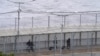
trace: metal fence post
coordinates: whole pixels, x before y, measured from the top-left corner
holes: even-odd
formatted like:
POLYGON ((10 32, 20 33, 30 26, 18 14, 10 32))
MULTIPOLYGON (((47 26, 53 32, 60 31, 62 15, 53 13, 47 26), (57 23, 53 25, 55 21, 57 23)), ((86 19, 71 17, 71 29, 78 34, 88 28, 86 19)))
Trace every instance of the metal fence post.
POLYGON ((74 56, 74 39, 75 33, 71 33, 71 42, 70 40, 71 44, 70 42, 71 46, 72 56, 74 56))
POLYGON ((3 44, 4 48, 3 46, 3 52, 6 53, 6 37, 2 37, 4 41, 3 44))

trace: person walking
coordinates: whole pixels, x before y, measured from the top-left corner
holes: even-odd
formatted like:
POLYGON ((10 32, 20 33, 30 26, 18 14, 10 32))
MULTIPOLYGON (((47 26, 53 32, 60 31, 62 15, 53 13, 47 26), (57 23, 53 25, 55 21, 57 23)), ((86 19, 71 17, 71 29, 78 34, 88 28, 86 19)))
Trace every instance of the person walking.
POLYGON ((29 40, 26 44, 27 44, 28 48, 29 53, 30 51, 34 51, 33 46, 33 42, 29 40))
POLYGON ((67 49, 70 49, 70 38, 68 38, 67 41, 67 49))

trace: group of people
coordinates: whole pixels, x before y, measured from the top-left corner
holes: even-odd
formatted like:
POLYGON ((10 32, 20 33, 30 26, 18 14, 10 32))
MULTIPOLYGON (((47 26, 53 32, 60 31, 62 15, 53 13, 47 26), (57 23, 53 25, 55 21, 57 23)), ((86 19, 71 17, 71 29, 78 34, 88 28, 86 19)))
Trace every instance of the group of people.
MULTIPOLYGON (((70 49, 70 38, 68 38, 67 41, 67 49, 70 49)), ((52 42, 55 44, 55 45, 57 49, 57 39, 52 42)), ((64 49, 66 47, 64 46, 61 48, 64 49)))
MULTIPOLYGON (((33 41, 29 40, 26 44, 28 47, 27 49, 30 53, 30 51, 34 51, 33 45, 34 47, 33 41)), ((68 38, 66 42, 67 42, 67 49, 70 49, 70 38, 68 38)), ((54 40, 53 42, 57 49, 57 40, 54 40)), ((66 47, 62 47, 62 49, 64 48, 66 47)), ((50 49, 48 50, 51 50, 51 46, 50 49)), ((53 47, 52 46, 52 48, 53 48, 53 47)))
MULTIPOLYGON (((66 42, 67 43, 67 49, 70 49, 70 38, 68 38, 66 42)), ((57 46, 58 42, 56 38, 53 42, 55 47, 58 48, 57 46)), ((49 47, 49 51, 50 50, 54 49, 54 47, 49 47)), ((62 49, 66 48, 65 46, 62 46, 62 49)))

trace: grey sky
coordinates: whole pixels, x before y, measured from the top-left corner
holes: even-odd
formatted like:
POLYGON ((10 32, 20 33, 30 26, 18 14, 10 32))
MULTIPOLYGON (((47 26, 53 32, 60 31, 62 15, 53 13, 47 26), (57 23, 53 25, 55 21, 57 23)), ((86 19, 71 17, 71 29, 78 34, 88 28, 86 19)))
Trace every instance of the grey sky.
MULTIPOLYGON (((26 10, 29 11, 29 10, 36 11, 55 11, 68 12, 83 11, 99 11, 100 9, 100 5, 99 7, 100 3, 99 4, 100 0, 37 0, 33 2, 29 2, 21 5, 21 9, 24 11, 26 10)), ((0 5, 1 9, 0 7, 0 13, 12 11, 16 11, 18 7, 18 5, 7 1, 8 0, 0 0, 0 5)), ((14 19, 13 18, 18 17, 17 16, 17 13, 15 13, 11 14, 1 15, 0 18, 1 19, 0 22, 2 23, 0 23, 2 26, 9 25, 9 24, 14 25, 14 19), (12 19, 6 20, 7 19, 9 18, 12 18, 12 19), (6 18, 6 19, 2 19, 5 18, 6 18)), ((36 19, 40 18, 39 19, 39 20, 44 19, 42 20, 47 19, 47 14, 42 14, 44 15, 40 14, 33 14, 25 13, 21 13, 21 17, 30 17, 31 18, 32 16, 36 19)), ((71 18, 70 20, 69 18, 69 23, 67 24, 74 23, 75 21, 76 24, 80 22, 77 21, 79 20, 79 16, 76 17, 77 18, 76 20, 74 15, 74 17, 71 17, 70 16, 66 18, 68 18, 70 17, 71 18)), ((27 23, 23 23, 23 25, 30 24, 29 22, 31 22, 31 19, 29 19, 27 21, 26 19, 27 23)), ((23 0, 25 1, 21 0, 9 0, 12 1, 19 1, 26 2, 31 0, 23 0)), ((52 20, 58 20, 58 22, 59 22, 58 18, 60 17, 54 17, 56 16, 52 17, 52 20)), ((94 18, 92 18, 92 20, 90 22, 94 20, 94 18)), ((43 20, 43 26, 45 24, 43 20)), ((56 26, 57 24, 60 25, 58 23, 55 23, 56 26)), ((24 19, 21 21, 25 21, 26 20, 24 19)), ((89 16, 90 18, 92 17, 90 16, 89 16)), ((53 21, 52 24, 54 24, 53 21)), ((83 22, 85 23, 84 20, 83 22)), ((40 20, 39 22, 41 22, 40 20)), ((35 24, 37 24, 36 22, 35 24)), ((89 19, 88 20, 89 22, 89 19)))

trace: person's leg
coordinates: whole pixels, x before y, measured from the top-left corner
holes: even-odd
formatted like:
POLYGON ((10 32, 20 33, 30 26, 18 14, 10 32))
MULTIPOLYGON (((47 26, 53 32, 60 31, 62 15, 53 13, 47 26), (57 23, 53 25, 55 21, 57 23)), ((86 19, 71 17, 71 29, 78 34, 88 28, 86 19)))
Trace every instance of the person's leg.
POLYGON ((30 52, 30 46, 28 46, 27 49, 28 52, 30 52))
POLYGON ((31 45, 29 48, 29 52, 31 52, 31 45))
POLYGON ((70 43, 69 45, 69 50, 70 48, 70 43))
POLYGON ((67 50, 68 48, 68 43, 67 45, 67 50))
POLYGON ((56 50, 58 48, 56 43, 56 50))
POLYGON ((70 48, 68 43, 68 50, 70 48))
POLYGON ((34 51, 33 48, 33 46, 30 47, 30 48, 32 52, 34 51))

